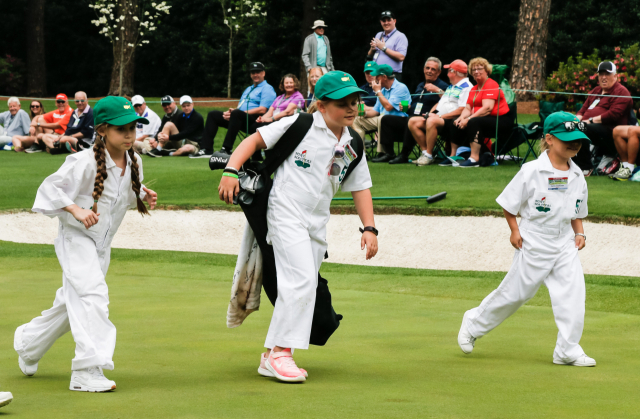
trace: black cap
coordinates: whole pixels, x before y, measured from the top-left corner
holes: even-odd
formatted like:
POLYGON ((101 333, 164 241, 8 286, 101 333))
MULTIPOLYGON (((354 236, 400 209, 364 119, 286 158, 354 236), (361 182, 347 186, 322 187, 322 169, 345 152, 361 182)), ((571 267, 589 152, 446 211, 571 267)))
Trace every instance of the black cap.
POLYGON ((171 95, 166 95, 161 98, 161 104, 164 105, 169 104, 174 102, 174 100, 171 95))
POLYGON ((255 71, 264 71, 265 69, 264 65, 260 62, 251 62, 249 66, 249 70, 250 72, 255 71))
POLYGON ((389 11, 383 11, 380 16, 380 20, 387 18, 395 19, 395 16, 393 12, 389 11))
POLYGON ((599 64, 598 69, 598 73, 605 71, 610 74, 616 74, 616 67, 613 62, 608 61, 604 61, 599 64))

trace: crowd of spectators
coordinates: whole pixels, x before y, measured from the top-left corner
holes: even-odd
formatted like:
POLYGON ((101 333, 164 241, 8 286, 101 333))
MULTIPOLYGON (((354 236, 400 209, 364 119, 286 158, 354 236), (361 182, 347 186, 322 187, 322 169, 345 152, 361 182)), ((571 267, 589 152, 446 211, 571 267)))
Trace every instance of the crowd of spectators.
MULTIPOLYGON (((493 136, 513 127, 516 110, 511 108, 497 82, 490 78, 493 66, 480 56, 467 63, 458 58, 446 66, 436 57, 428 57, 423 67, 424 79, 412 92, 402 81, 403 66, 408 50, 408 38, 396 28, 397 21, 393 12, 385 11, 380 16, 381 30, 370 40, 364 68, 363 97, 353 127, 370 148, 375 146, 377 154, 370 160, 374 163, 402 164, 411 162, 410 155, 419 146, 418 158, 412 162, 420 166, 435 164, 437 150, 443 158, 439 166, 477 167, 494 164, 493 136), (403 143, 396 156, 396 143, 403 143), (447 83, 441 75, 444 67, 447 83)), ((322 76, 335 68, 325 22, 317 19, 311 28, 313 32, 304 41, 301 58, 307 74, 307 85, 303 88, 295 74, 286 74, 279 82, 280 96, 267 81, 265 67, 260 61, 249 64, 250 85, 244 90, 236 107, 208 112, 206 121, 194 108, 193 100, 187 95, 181 96, 178 108, 172 96, 162 96, 161 103, 164 114, 161 118, 148 106, 141 95, 132 96, 131 102, 137 114, 149 120, 149 124, 136 126, 135 152, 153 157, 182 156, 209 158, 214 151, 214 140, 220 127, 227 129, 220 151, 229 155, 239 134, 250 135, 260 127, 296 113, 315 111, 315 85, 322 76)), ((594 159, 597 155, 618 156, 620 167, 611 177, 618 180, 628 180, 633 174, 640 145, 640 133, 629 91, 618 82, 616 65, 611 62, 602 62, 598 68, 598 86, 592 90, 576 116, 583 122, 577 126, 589 137, 574 160, 588 177, 594 170, 594 159)), ((30 104, 30 114, 21 109, 20 99, 13 97, 8 100, 9 110, 0 114, 0 148, 30 153, 45 151, 54 154, 79 151, 91 147, 94 138, 93 113, 84 91, 74 95, 75 109, 70 108, 66 94, 56 95, 56 109, 46 113, 42 102, 33 99, 30 104)))

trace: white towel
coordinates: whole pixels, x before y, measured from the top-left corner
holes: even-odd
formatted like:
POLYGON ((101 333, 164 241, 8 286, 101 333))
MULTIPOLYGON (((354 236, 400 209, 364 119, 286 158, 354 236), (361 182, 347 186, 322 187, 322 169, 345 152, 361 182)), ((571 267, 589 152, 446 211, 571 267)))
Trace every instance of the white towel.
POLYGON ((231 299, 228 307, 227 318, 227 328, 233 328, 238 327, 251 312, 259 310, 262 285, 262 255, 254 234, 248 223, 246 223, 234 273, 231 294, 231 299))

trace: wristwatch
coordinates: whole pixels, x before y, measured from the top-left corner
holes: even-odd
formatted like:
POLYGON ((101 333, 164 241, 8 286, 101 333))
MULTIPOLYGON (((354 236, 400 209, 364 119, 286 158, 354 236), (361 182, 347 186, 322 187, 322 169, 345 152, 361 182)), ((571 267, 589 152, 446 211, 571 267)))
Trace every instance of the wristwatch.
POLYGON ((40 122, 37 122, 37 126, 40 126, 40 122))
POLYGON ((593 117, 591 117, 588 119, 589 123, 593 123, 593 117))
POLYGON ((374 235, 378 236, 378 231, 375 227, 369 226, 367 226, 363 228, 359 228, 359 231, 362 233, 366 232, 364 231, 369 231, 373 233, 374 235))
POLYGON ((382 51, 385 52, 386 52, 387 48, 386 46, 384 47, 383 47, 382 51))
POLYGON ((575 233, 575 236, 580 236, 584 237, 585 241, 586 241, 587 238, 585 234, 581 233, 575 233))

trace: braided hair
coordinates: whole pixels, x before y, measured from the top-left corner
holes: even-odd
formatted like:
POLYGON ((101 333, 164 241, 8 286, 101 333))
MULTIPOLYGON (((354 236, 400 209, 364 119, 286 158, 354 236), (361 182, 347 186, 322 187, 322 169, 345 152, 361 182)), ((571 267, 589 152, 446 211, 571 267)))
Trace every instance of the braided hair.
MULTIPOLYGON (((93 212, 97 213, 98 202, 104 190, 104 183, 108 176, 106 168, 106 138, 99 133, 99 128, 110 126, 106 123, 95 126, 96 138, 93 149, 95 158, 97 165, 97 169, 92 196, 94 200, 93 212)), ((138 212, 144 215, 149 214, 147 209, 140 197, 141 183, 139 177, 139 166, 134 151, 130 148, 128 151, 131 162, 131 171, 132 189, 136 196, 138 212)))

